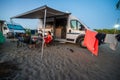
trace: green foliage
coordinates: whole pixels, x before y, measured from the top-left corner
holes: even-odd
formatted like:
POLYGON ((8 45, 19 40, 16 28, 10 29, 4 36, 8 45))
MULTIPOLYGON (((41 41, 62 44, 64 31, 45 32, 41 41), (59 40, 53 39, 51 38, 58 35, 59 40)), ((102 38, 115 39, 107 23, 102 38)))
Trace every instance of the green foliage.
POLYGON ((115 34, 113 33, 117 34, 120 34, 120 30, 114 29, 93 29, 96 31, 102 33, 111 34, 115 34))
POLYGON ((30 35, 31 35, 31 30, 26 28, 25 30, 25 34, 26 33, 30 35))

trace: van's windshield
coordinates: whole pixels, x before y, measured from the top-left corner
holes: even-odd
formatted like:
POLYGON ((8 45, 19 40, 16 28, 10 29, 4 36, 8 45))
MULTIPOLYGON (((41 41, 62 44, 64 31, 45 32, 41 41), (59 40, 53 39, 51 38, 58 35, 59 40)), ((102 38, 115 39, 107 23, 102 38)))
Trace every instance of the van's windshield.
POLYGON ((8 24, 7 25, 9 29, 20 30, 24 30, 24 28, 20 25, 8 24))

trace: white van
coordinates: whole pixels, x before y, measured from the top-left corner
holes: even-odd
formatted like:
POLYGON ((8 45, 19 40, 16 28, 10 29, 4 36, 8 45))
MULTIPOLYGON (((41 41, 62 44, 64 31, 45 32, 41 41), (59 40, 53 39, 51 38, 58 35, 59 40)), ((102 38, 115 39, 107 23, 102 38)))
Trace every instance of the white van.
POLYGON ((14 37, 19 33, 25 33, 25 29, 23 28, 24 27, 18 24, 10 24, 12 23, 8 24, 10 23, 5 23, 3 27, 3 35, 8 38, 13 38, 14 37))
POLYGON ((71 15, 71 13, 68 13, 57 10, 47 6, 48 5, 44 5, 44 6, 39 7, 35 9, 29 11, 13 17, 10 18, 12 19, 16 18, 31 19, 39 19, 41 23, 40 24, 39 28, 38 29, 38 33, 40 32, 44 32, 42 26, 43 28, 46 24, 46 27, 45 32, 49 30, 50 31, 52 32, 55 40, 57 40, 67 42, 76 43, 80 45, 81 47, 85 47, 82 45, 85 33, 85 31, 87 28, 88 27, 84 24, 77 18, 71 15))
MULTIPOLYGON (((84 48, 83 43, 85 32, 85 30, 89 28, 84 24, 77 18, 71 15, 66 15, 68 16, 62 16, 54 18, 56 19, 51 18, 47 18, 46 20, 45 35, 47 31, 51 31, 54 36, 55 40, 66 42, 75 43, 79 44, 82 48, 83 46, 84 48)), ((43 32, 43 27, 42 29, 43 23, 43 19, 40 19, 40 23, 41 22, 38 28, 38 32, 39 34, 42 30, 43 32)))

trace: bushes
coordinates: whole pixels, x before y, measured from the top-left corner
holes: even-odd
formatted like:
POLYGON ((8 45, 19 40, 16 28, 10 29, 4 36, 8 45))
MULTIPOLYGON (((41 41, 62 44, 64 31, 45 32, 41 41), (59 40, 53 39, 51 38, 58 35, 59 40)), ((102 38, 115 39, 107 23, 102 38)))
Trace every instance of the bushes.
POLYGON ((30 36, 31 34, 31 30, 29 29, 25 29, 25 33, 29 34, 30 36))
POLYGON ((120 34, 120 30, 110 29, 93 29, 96 31, 102 33, 111 34, 115 34, 113 33, 117 34, 120 34))

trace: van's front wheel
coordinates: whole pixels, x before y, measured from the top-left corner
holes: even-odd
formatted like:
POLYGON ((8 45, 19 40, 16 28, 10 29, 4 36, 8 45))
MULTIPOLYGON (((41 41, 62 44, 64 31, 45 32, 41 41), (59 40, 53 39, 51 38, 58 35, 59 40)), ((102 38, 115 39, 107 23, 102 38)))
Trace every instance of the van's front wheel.
POLYGON ((84 46, 84 37, 80 38, 79 38, 77 42, 78 45, 82 48, 86 48, 86 46, 84 46))

